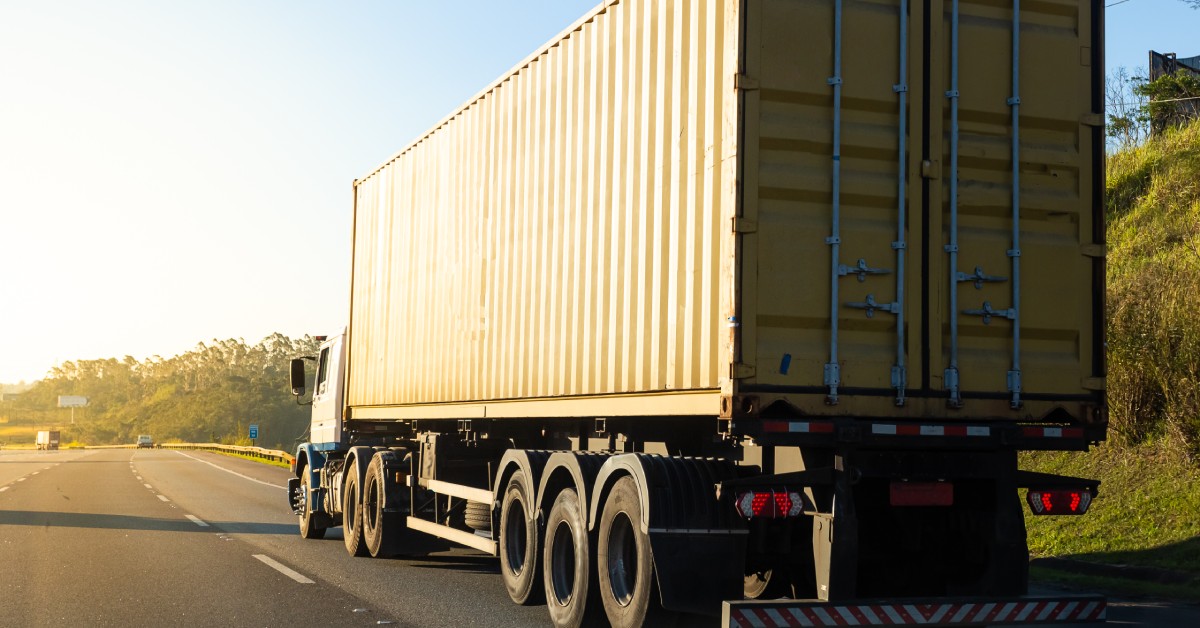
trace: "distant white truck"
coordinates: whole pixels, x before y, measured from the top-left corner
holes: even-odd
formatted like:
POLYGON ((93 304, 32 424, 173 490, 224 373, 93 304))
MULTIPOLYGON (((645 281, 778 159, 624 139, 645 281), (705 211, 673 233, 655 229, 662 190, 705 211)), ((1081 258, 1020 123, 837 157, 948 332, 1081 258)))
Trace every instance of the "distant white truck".
POLYGON ((60 435, 59 431, 42 430, 37 432, 36 443, 37 450, 55 450, 59 449, 60 435))

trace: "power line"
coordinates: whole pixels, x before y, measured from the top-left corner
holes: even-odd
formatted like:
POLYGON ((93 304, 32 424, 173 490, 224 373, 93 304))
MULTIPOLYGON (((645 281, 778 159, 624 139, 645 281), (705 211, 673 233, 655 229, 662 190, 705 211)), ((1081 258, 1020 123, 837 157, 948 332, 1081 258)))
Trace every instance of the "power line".
POLYGON ((1128 2, 1130 0, 1118 0, 1118 1, 1111 4, 1105 5, 1105 8, 1107 8, 1128 2))

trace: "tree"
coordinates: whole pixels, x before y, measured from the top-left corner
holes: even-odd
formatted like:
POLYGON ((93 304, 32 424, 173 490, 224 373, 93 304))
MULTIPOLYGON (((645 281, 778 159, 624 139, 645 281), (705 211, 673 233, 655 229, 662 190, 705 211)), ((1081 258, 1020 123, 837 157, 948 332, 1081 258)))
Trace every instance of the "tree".
MULTIPOLYGON (((1128 68, 1121 66, 1110 72, 1106 77, 1105 92, 1108 115, 1107 135, 1112 143, 1119 149, 1137 145, 1149 134, 1149 116, 1146 110, 1146 97, 1138 93, 1138 89, 1147 79, 1131 74, 1128 68)), ((1144 69, 1138 68, 1135 72, 1145 74, 1144 69)))
POLYGON ((1175 128, 1200 117, 1200 75, 1189 70, 1181 69, 1172 74, 1168 74, 1151 81, 1141 83, 1134 88, 1136 92, 1147 100, 1145 110, 1152 133, 1160 133, 1169 128, 1175 128))

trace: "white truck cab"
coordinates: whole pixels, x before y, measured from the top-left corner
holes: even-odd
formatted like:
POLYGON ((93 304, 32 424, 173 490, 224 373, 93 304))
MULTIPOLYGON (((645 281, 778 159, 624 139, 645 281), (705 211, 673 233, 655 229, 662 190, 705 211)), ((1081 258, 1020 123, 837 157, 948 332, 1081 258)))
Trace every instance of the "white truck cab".
MULTIPOLYGON (((342 443, 343 437, 342 415, 344 379, 342 366, 345 358, 345 334, 343 330, 338 334, 326 337, 320 345, 313 388, 310 430, 310 442, 314 444, 333 444, 342 443)), ((303 361, 293 363, 293 375, 292 384, 293 394, 302 395, 304 390, 303 361), (300 370, 298 380, 296 376, 297 364, 300 370)))

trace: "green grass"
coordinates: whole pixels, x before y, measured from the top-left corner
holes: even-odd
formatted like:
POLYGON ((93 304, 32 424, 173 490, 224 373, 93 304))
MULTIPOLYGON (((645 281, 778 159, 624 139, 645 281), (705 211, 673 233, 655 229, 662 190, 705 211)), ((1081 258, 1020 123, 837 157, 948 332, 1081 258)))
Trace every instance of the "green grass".
POLYGON ((1162 598, 1200 603, 1200 585, 1192 584, 1163 584, 1130 579, 1088 575, 1032 566, 1030 572, 1031 579, 1036 582, 1084 592, 1105 592, 1123 597, 1162 598))
MULTIPOLYGON (((1088 453, 1064 452, 1022 453, 1022 469, 1101 479, 1100 493, 1087 514, 1080 516, 1038 517, 1025 513, 1031 557, 1055 557, 1111 565, 1126 565, 1167 570, 1193 578, 1191 585, 1141 584, 1136 587, 1169 596, 1168 590, 1180 587, 1191 590, 1200 599, 1200 472, 1183 453, 1162 445, 1125 446, 1106 444, 1088 453)), ((1039 569, 1039 574, 1055 570, 1039 569)))

